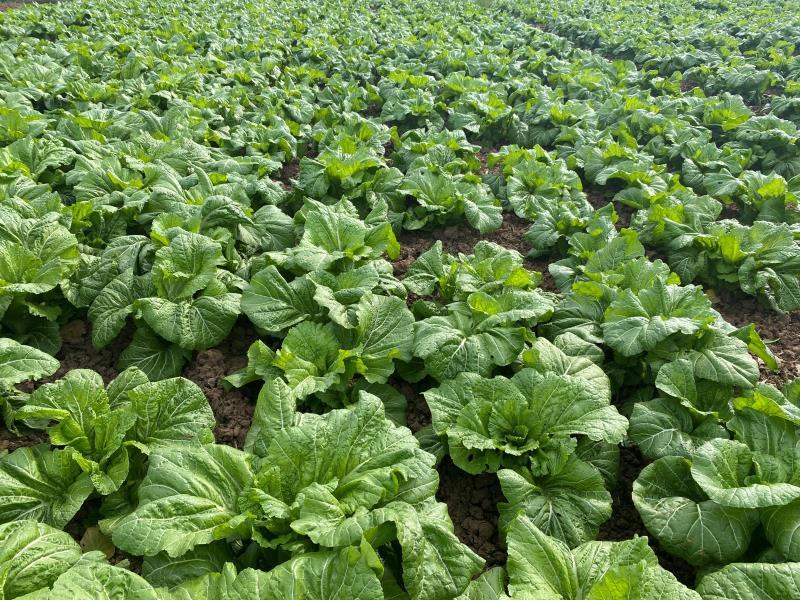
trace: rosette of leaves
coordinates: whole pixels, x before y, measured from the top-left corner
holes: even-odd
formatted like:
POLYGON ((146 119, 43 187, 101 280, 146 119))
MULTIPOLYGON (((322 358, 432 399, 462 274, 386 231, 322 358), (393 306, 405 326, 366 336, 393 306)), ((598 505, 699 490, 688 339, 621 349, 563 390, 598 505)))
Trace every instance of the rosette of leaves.
POLYGON ((61 346, 58 320, 62 312, 63 295, 60 288, 78 266, 79 256, 77 239, 61 222, 60 207, 36 206, 24 201, 4 203, 0 210, 0 324, 6 336, 50 354, 56 354, 61 346))
POLYGON ((458 223, 464 218, 470 226, 482 233, 487 233, 498 229, 502 223, 502 209, 499 201, 495 198, 487 185, 482 182, 480 177, 471 173, 461 174, 451 174, 437 165, 429 165, 408 172, 399 190, 414 200, 408 203, 403 228, 413 230, 435 225, 440 226, 458 223))
POLYGON ((394 164, 404 171, 410 171, 428 165, 438 164, 450 173, 477 171, 480 164, 474 155, 481 147, 470 143, 462 129, 446 130, 438 130, 434 128, 426 129, 411 129, 399 135, 393 131, 392 138, 394 149, 392 159, 394 164))
POLYGON ((797 468, 798 426, 800 419, 795 382, 782 394, 771 386, 761 385, 749 394, 735 399, 733 414, 726 420, 724 428, 698 434, 683 410, 648 406, 649 416, 640 411, 634 431, 651 456, 662 456, 643 470, 634 485, 633 500, 647 528, 669 552, 678 554, 694 565, 725 564, 767 548, 760 547, 762 536, 781 560, 798 561, 800 546, 797 539, 800 499, 797 468), (644 434, 658 418, 666 423, 669 416, 672 424, 672 443, 666 444, 671 435, 667 432, 657 439, 644 434))
POLYGON ((441 381, 461 372, 474 372, 488 376, 495 367, 511 364, 523 350, 525 340, 532 337, 530 327, 549 318, 553 305, 550 296, 535 289, 542 277, 539 273, 527 270, 519 253, 486 241, 475 244, 474 254, 454 256, 443 252, 439 241, 417 258, 408 271, 403 283, 409 291, 422 296, 432 296, 433 300, 421 299, 412 306, 415 314, 423 319, 415 324, 413 355, 424 362, 424 371, 441 381))
POLYGON ((612 271, 621 266, 624 260, 638 258, 644 256, 644 249, 638 241, 636 233, 625 228, 618 232, 615 226, 617 216, 612 203, 603 208, 595 211, 583 231, 573 233, 567 241, 567 257, 550 264, 548 268, 558 288, 563 292, 569 291, 572 284, 577 281, 588 280, 602 280, 604 271, 612 271))
POLYGON ((608 136, 597 140, 595 143, 582 145, 575 153, 576 162, 583 170, 588 181, 596 185, 618 190, 612 199, 637 209, 645 207, 649 204, 649 199, 667 190, 669 186, 669 178, 664 174, 665 166, 656 163, 653 157, 643 152, 624 146, 608 136))
POLYGON ((391 264, 383 260, 366 261, 362 266, 339 272, 324 270, 315 271, 287 280, 277 267, 271 265, 255 274, 242 294, 242 310, 259 330, 271 335, 283 335, 288 328, 304 321, 330 321, 349 330, 357 325, 357 313, 360 300, 367 294, 404 297, 406 293, 402 285, 393 275, 391 264))
POLYGON ((151 191, 149 199, 138 220, 150 224, 152 238, 166 245, 171 237, 169 230, 175 228, 210 237, 220 244, 228 261, 235 265, 240 259, 239 250, 247 254, 259 249, 271 249, 269 243, 260 243, 254 239, 263 235, 268 242, 293 241, 291 228, 279 234, 275 230, 278 223, 285 227, 289 219, 275 206, 283 202, 285 193, 278 185, 268 180, 257 185, 238 174, 247 167, 236 163, 224 165, 228 173, 214 173, 215 165, 209 160, 204 168, 196 165, 187 166, 183 174, 167 165, 145 166, 151 191), (264 202, 271 210, 263 206, 254 212, 251 197, 264 202), (267 224, 264 213, 278 222, 271 227, 267 224))
POLYGON ((240 312, 240 295, 232 291, 243 287, 243 281, 219 267, 224 261, 219 244, 206 236, 173 229, 170 242, 156 251, 149 271, 139 272, 145 266, 141 254, 145 240, 134 239, 117 247, 119 251, 115 256, 104 253, 95 272, 101 291, 80 289, 77 293, 83 302, 89 301, 88 317, 92 324, 92 343, 97 348, 103 348, 120 334, 129 317, 133 317, 137 327, 132 341, 120 356, 120 366, 124 368, 135 366, 145 372, 150 379, 159 379, 178 375, 191 351, 210 348, 220 343, 230 332, 240 312), (103 285, 101 280, 116 272, 120 272, 103 285))
POLYGON ((447 101, 448 127, 459 128, 473 133, 486 145, 496 144, 500 140, 510 140, 521 126, 519 118, 513 111, 513 107, 509 100, 509 92, 507 88, 483 77, 475 76, 460 72, 448 74, 443 83, 445 90, 444 97, 447 101))
POLYGON ((640 230, 642 241, 665 251, 670 266, 687 282, 697 279, 712 285, 732 286, 763 300, 776 311, 791 311, 799 307, 798 268, 798 248, 791 229, 788 224, 759 221, 750 226, 731 220, 718 220, 722 205, 705 195, 683 202, 677 198, 665 198, 634 217, 634 227, 640 230))
POLYGON ((710 173, 704 177, 703 185, 710 195, 726 203, 735 203, 741 211, 740 219, 745 224, 753 224, 758 221, 797 223, 800 218, 797 208, 798 196, 800 192, 800 181, 796 176, 788 181, 776 173, 766 174, 756 171, 745 171, 737 176, 731 175, 725 168, 716 173, 710 173))
MULTIPOLYGON (((377 173, 386 168, 382 144, 371 145, 355 135, 339 135, 336 139, 328 140, 315 158, 304 157, 300 159, 297 183, 299 189, 304 195, 317 200, 324 201, 346 197, 353 199, 358 195, 353 193, 357 188, 375 177, 377 173)), ((373 128, 376 124, 370 124, 373 128)), ((388 132, 386 136, 388 142, 388 132)))
MULTIPOLYGON (((64 210, 73 217, 71 226, 82 244, 100 248, 115 238, 126 234, 129 224, 139 215, 150 195, 146 185, 143 164, 137 164, 135 169, 120 156, 108 151, 84 148, 84 153, 77 154, 73 168, 67 173, 64 181, 75 200, 64 210)), ((81 121, 89 129, 104 129, 112 123, 104 118, 94 120, 85 116, 81 121)), ((80 127, 76 127, 79 138, 83 136, 80 127)))
POLYGON ((508 550, 507 574, 499 567, 489 570, 472 582, 467 590, 458 600, 578 600, 582 598, 644 600, 659 598, 674 600, 700 600, 701 596, 679 582, 672 574, 661 567, 645 536, 617 542, 589 541, 571 550, 562 542, 546 534, 529 518, 521 515, 512 523, 507 536, 508 550))
POLYGON ((214 440, 211 430, 215 422, 206 398, 195 384, 181 377, 151 383, 139 369, 127 369, 106 387, 99 374, 89 370, 72 370, 58 381, 40 386, 26 400, 25 404, 15 412, 15 418, 31 426, 45 429, 55 450, 45 444, 21 448, 0 459, 0 522, 31 518, 62 528, 94 491, 105 497, 120 489, 129 477, 141 470, 148 454, 160 446, 184 441, 207 442, 214 440))
MULTIPOLYGON (((318 305, 312 315, 298 315, 305 319, 288 329, 280 348, 276 352, 260 341, 255 342, 248 352, 248 364, 243 370, 228 377, 225 381, 237 387, 259 380, 267 382, 276 377, 283 377, 296 397, 308 403, 322 402, 323 407, 338 407, 352 403, 362 388, 382 395, 390 404, 386 406, 393 418, 405 423, 405 398, 384 384, 395 371, 397 361, 407 362, 411 360, 414 335, 414 316, 399 297, 376 295, 364 290, 357 301, 344 307, 340 313, 329 312, 329 317, 311 318, 320 310, 318 305)), ((287 317, 290 313, 272 312, 273 316, 287 317)), ((307 306, 315 305, 312 300, 307 306)))
POLYGON ((309 198, 294 219, 303 219, 303 233, 296 245, 266 254, 263 266, 275 265, 283 270, 299 275, 322 270, 338 273, 362 266, 368 262, 382 258, 385 253, 392 260, 399 256, 400 248, 390 224, 381 210, 373 211, 362 221, 355 206, 345 198, 333 205, 326 205, 309 198))
POLYGON ((798 134, 798 126, 791 121, 782 119, 773 113, 762 116, 754 116, 733 131, 733 136, 736 141, 728 145, 741 148, 751 152, 754 160, 762 173, 769 173, 774 172, 788 180, 800 175, 800 153, 797 146, 798 134))
POLYGON ((583 193, 581 180, 575 172, 567 168, 563 159, 545 163, 534 160, 527 160, 516 163, 506 185, 506 197, 516 215, 534 223, 525 235, 525 239, 532 248, 530 255, 535 257, 547 254, 565 254, 567 241, 572 234, 584 230, 594 212, 583 193))
POLYGON ((470 373, 462 373, 423 394, 431 411, 433 430, 446 439, 448 451, 455 465, 470 473, 497 472, 508 503, 500 506, 500 526, 506 529, 517 514, 525 514, 545 531, 574 546, 594 538, 600 525, 611 516, 611 500, 603 476, 615 477, 617 455, 611 445, 619 443, 625 436, 627 422, 610 403, 611 396, 609 380, 589 358, 568 355, 545 339, 535 341, 527 359, 534 367, 523 369, 509 379, 500 376, 489 379, 470 373))
POLYGON ((533 339, 532 327, 552 314, 553 308, 552 300, 535 290, 530 291, 511 288, 492 293, 480 291, 470 293, 464 301, 453 302, 445 306, 424 303, 414 306, 415 312, 428 317, 414 323, 414 338, 413 355, 421 360, 424 365, 424 372, 440 382, 455 377, 458 373, 469 372, 488 377, 496 368, 509 365, 517 359, 522 351, 526 340, 533 339))
POLYGON ((306 320, 331 321, 347 329, 355 327, 358 301, 369 292, 385 295, 406 296, 403 287, 393 275, 391 264, 382 258, 384 253, 396 258, 399 247, 390 226, 384 221, 371 225, 361 220, 351 204, 344 201, 331 208, 314 202, 306 205, 304 232, 299 246, 283 251, 271 253, 268 258, 273 263, 257 272, 243 292, 241 304, 242 310, 259 329, 274 335, 283 335, 288 328, 306 320))
POLYGON ((456 256, 443 252, 441 241, 436 241, 432 247, 417 258, 408 270, 402 283, 411 292, 420 296, 434 296, 438 299, 446 301, 465 301, 472 292, 492 293, 517 290, 524 291, 532 291, 538 286, 542 278, 541 273, 526 269, 523 264, 523 257, 516 251, 482 239, 475 244, 473 254, 467 255, 460 253, 456 256))
MULTIPOLYGON (((725 389, 720 393, 730 398, 735 387, 751 388, 759 378, 758 367, 750 352, 761 357, 770 368, 777 368, 776 360, 752 327, 735 328, 721 319, 700 287, 677 285, 678 279, 662 261, 650 261, 642 256, 643 248, 628 229, 600 250, 591 252, 584 265, 559 263, 554 271, 565 284, 571 280, 570 291, 556 307, 551 320, 540 328, 540 332, 550 337, 570 332, 589 342, 606 346, 614 352, 607 368, 615 387, 656 383, 662 390, 667 380, 681 378, 680 386, 688 386, 693 401, 698 398, 696 381, 705 380, 725 389)), ((673 390, 670 395, 681 396, 673 390)))
POLYGON ((381 119, 386 122, 392 122, 405 129, 419 128, 423 126, 443 128, 444 120, 441 113, 445 108, 443 102, 439 101, 434 91, 438 84, 434 77, 421 73, 416 73, 399 66, 390 71, 385 77, 381 77, 378 83, 378 89, 383 103, 381 107, 381 119))
MULTIPOLYGON (((445 508, 434 500, 438 481, 433 457, 420 449, 411 432, 385 419, 381 400, 365 392, 351 409, 338 409, 322 415, 296 413, 292 395, 280 379, 272 382, 272 393, 262 396, 244 452, 230 447, 214 445, 176 445, 151 452, 149 470, 138 491, 138 508, 111 526, 113 543, 122 550, 161 561, 181 557, 217 540, 239 540, 266 565, 278 568, 282 578, 301 572, 319 589, 326 589, 331 578, 343 576, 338 567, 330 574, 324 565, 335 566, 334 556, 349 566, 363 588, 404 590, 411 599, 445 599, 460 595, 483 562, 455 537, 445 508)), ((380 597, 373 590, 365 598, 380 597)))

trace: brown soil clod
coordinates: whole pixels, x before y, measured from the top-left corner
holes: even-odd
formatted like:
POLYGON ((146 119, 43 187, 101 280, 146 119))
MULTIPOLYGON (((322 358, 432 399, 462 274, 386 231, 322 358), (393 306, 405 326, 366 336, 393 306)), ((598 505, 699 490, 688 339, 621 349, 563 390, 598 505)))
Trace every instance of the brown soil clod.
POLYGON ((439 466, 440 482, 437 498, 448 506, 448 511, 453 522, 457 537, 487 561, 487 567, 504 564, 506 560, 506 549, 498 525, 498 503, 505 501, 497 477, 494 473, 485 473, 478 475, 470 475, 454 465, 449 458, 445 458, 439 466))

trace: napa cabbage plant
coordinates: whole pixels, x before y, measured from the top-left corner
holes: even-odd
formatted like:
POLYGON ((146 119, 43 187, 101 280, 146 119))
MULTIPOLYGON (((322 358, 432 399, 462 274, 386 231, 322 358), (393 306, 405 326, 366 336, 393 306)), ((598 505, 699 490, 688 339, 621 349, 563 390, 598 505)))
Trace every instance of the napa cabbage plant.
POLYGON ((592 539, 598 528, 611 514, 610 496, 603 476, 613 480, 616 469, 614 450, 608 447, 623 440, 628 422, 611 404, 610 383, 601 369, 585 356, 570 356, 547 340, 537 339, 526 353, 526 359, 532 366, 521 370, 510 378, 499 376, 489 379, 473 373, 462 373, 423 394, 431 411, 434 432, 445 438, 449 454, 456 466, 470 473, 497 472, 508 503, 500 505, 500 524, 505 528, 519 514, 525 514, 543 530, 573 546, 592 539), (601 465, 610 455, 611 467, 601 465))
POLYGON ((661 567, 655 554, 643 536, 619 542, 590 541, 571 550, 559 540, 547 535, 529 518, 522 516, 514 521, 508 535, 508 553, 507 574, 499 566, 488 571, 472 582, 467 590, 458 600, 577 600, 581 598, 648 600, 655 597, 673 600, 700 600, 701 596, 683 585, 670 573, 661 567))
POLYGON ((224 260, 219 244, 206 236, 173 229, 168 243, 153 252, 146 239, 136 236, 121 238, 112 251, 107 248, 91 272, 89 285, 76 289, 75 294, 78 301, 88 305, 88 317, 92 324, 92 343, 99 349, 112 342, 122 331, 130 316, 136 322, 136 330, 131 343, 120 355, 120 367, 138 367, 154 380, 178 375, 191 351, 205 349, 219 344, 230 332, 240 312, 240 290, 245 282, 220 267, 224 260))
POLYGON ((364 392, 351 408, 332 411, 322 415, 296 413, 294 398, 285 384, 277 379, 270 384, 270 393, 262 395, 244 451, 221 445, 175 445, 153 450, 146 475, 138 490, 138 505, 132 513, 108 525, 116 547, 137 555, 155 556, 163 552, 176 559, 199 547, 221 539, 238 540, 276 566, 288 559, 289 563, 280 568, 284 576, 308 567, 307 578, 326 577, 323 557, 350 556, 348 564, 359 564, 359 548, 365 563, 356 569, 368 589, 378 589, 380 572, 394 588, 400 583, 411 598, 452 598, 461 593, 483 562, 454 536, 446 509, 434 499, 439 477, 433 468, 434 457, 420 449, 411 432, 386 420, 380 399, 364 392))
POLYGON ((441 241, 435 242, 433 246, 418 257, 407 271, 403 284, 409 291, 421 296, 433 296, 442 301, 464 301, 472 292, 482 292, 486 294, 515 290, 526 291, 534 291, 541 281, 541 273, 527 269, 524 265, 522 256, 516 251, 482 239, 475 244, 472 255, 461 254, 453 255, 444 252, 441 241))
POLYGON ((797 508, 800 496, 796 468, 798 410, 795 384, 791 384, 783 394, 771 386, 761 385, 751 392, 733 401, 733 410, 724 427, 698 435, 692 427, 693 414, 686 415, 664 407, 652 406, 635 417, 634 436, 643 440, 650 456, 662 455, 643 470, 634 485, 633 498, 647 528, 666 549, 682 556, 693 565, 730 564, 755 549, 758 529, 776 554, 789 562, 798 560, 797 523, 797 508), (661 440, 653 439, 653 417, 662 420, 671 414, 676 426, 682 419, 684 426, 673 427, 672 432, 663 434, 661 440), (663 444, 672 434, 676 439, 670 444, 663 444))
POLYGON ((442 382, 462 372, 474 372, 488 377, 496 367, 508 365, 515 361, 523 349, 526 340, 532 337, 530 328, 539 322, 547 320, 552 312, 554 300, 536 288, 542 275, 524 268, 522 257, 516 251, 505 249, 491 242, 481 241, 475 245, 474 254, 454 256, 444 253, 440 242, 418 257, 402 282, 410 292, 433 299, 416 301, 412 308, 419 319, 415 324, 413 355, 424 364, 425 372, 442 382))
POLYGON ((20 448, 0 459, 0 496, 3 508, 0 512, 0 522, 33 518, 57 527, 65 526, 93 491, 105 497, 137 483, 136 478, 152 451, 162 445, 191 441, 199 443, 212 441, 213 414, 203 393, 194 383, 180 377, 151 383, 139 369, 127 369, 106 387, 98 373, 88 370, 71 370, 61 379, 38 387, 14 413, 15 419, 31 427, 45 429, 52 447, 46 444, 20 448))
POLYGON ((60 214, 45 205, 44 210, 38 210, 26 202, 6 203, 0 208, 0 324, 5 336, 53 355, 61 348, 58 320, 63 313, 61 287, 78 266, 79 259, 78 240, 61 222, 60 214))

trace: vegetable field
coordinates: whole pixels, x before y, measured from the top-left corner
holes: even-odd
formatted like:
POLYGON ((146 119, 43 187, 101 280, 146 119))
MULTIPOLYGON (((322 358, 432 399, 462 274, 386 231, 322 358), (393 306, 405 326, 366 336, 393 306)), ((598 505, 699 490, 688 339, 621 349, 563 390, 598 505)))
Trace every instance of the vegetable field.
POLYGON ((800 118, 800 3, 796 0, 318 0, 70 0, 56 4, 0 5, 0 600, 275 600, 800 600, 800 118))

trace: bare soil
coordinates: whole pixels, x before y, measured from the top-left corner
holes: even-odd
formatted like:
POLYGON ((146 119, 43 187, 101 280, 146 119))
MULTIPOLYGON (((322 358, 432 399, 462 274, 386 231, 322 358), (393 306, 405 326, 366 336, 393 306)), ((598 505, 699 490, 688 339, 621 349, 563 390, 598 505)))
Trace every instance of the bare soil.
POLYGON ((505 501, 497 476, 491 472, 478 475, 470 475, 458 468, 446 457, 439 466, 440 482, 437 499, 447 504, 449 513, 455 527, 455 532, 460 541, 468 546, 486 561, 488 567, 506 564, 506 548, 498 527, 498 503, 505 501))

